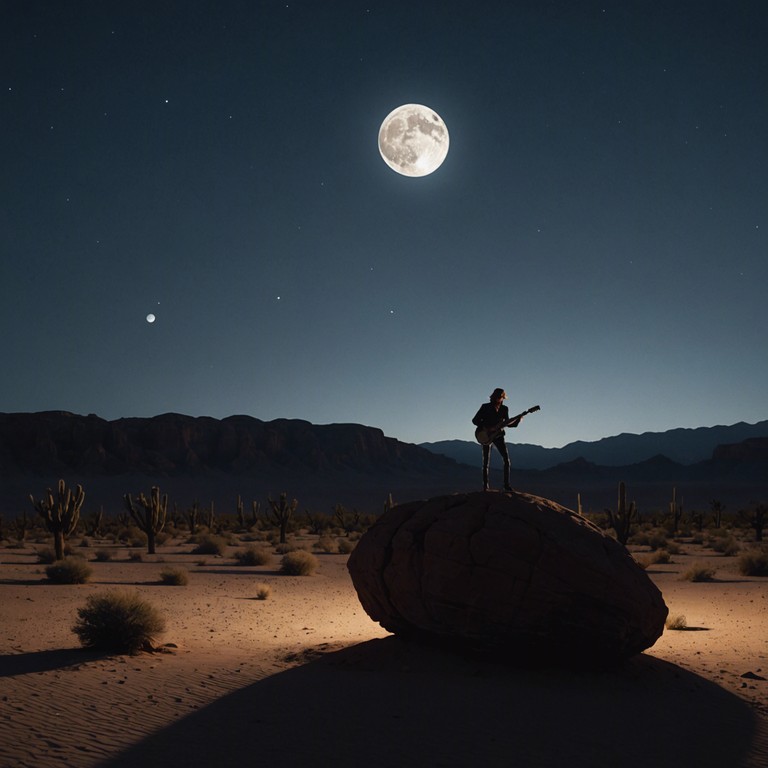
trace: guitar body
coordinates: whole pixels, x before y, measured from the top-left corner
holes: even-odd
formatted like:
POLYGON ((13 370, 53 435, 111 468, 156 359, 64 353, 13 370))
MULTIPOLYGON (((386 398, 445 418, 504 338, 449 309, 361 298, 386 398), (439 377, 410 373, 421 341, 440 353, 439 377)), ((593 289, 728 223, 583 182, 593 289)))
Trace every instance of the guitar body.
POLYGON ((488 428, 478 427, 475 431, 475 438, 478 443, 484 446, 492 444, 494 440, 501 433, 501 428, 488 428))
POLYGON ((484 446, 492 444, 495 439, 497 439, 504 429, 512 424, 526 415, 540 410, 540 406, 536 405, 508 420, 492 427, 478 427, 475 431, 475 437, 477 442, 484 446))

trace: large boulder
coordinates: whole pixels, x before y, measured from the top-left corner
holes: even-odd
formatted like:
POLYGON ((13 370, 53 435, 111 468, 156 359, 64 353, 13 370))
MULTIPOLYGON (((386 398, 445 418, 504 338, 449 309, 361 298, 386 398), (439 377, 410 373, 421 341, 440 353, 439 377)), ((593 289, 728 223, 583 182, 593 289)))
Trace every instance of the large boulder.
POLYGON ((483 650, 523 652, 563 660, 584 659, 609 661, 628 657, 652 646, 662 633, 668 611, 659 590, 622 545, 581 516, 549 500, 527 494, 482 492, 444 496, 399 505, 387 511, 362 537, 347 564, 362 605, 370 617, 395 634, 430 636, 483 650))

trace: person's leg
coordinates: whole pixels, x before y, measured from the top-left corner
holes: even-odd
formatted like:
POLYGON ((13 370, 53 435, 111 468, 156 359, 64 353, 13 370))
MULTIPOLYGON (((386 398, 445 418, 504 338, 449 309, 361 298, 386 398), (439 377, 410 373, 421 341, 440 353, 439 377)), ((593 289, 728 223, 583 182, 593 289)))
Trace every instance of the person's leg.
POLYGON ((499 437, 493 442, 499 452, 503 460, 504 486, 504 490, 511 491, 512 489, 510 485, 510 468, 511 470, 510 460, 507 447, 503 437, 499 437))
POLYGON ((489 490, 489 475, 490 453, 490 445, 482 445, 483 473, 483 490, 489 490))

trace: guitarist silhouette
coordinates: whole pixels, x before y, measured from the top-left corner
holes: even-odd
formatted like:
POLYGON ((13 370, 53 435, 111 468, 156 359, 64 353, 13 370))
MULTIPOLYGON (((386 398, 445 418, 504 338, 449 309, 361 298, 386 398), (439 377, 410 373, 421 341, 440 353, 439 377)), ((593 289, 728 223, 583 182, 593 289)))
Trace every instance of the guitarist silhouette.
POLYGON ((504 435, 505 427, 516 428, 526 414, 541 409, 536 406, 510 419, 508 408, 502 403, 507 397, 506 392, 500 388, 496 388, 491 395, 489 402, 483 404, 471 421, 477 428, 475 435, 482 446, 483 466, 483 490, 489 490, 489 473, 491 445, 495 446, 499 452, 504 462, 504 491, 513 491, 510 485, 510 461, 504 435))

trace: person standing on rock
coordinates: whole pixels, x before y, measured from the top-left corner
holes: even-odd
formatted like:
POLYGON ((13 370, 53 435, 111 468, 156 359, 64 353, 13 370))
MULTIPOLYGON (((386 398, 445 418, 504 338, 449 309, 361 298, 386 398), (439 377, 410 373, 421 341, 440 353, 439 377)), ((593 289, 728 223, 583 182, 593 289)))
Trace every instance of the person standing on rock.
POLYGON ((473 424, 477 427, 475 434, 482 447, 483 471, 483 487, 485 491, 489 490, 489 473, 491 445, 496 447, 504 462, 504 491, 512 491, 510 484, 510 461, 505 438, 504 428, 508 426, 513 428, 518 427, 523 415, 514 418, 510 421, 508 407, 502 403, 508 396, 502 388, 496 388, 490 396, 490 400, 482 405, 472 420, 473 424))

